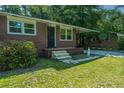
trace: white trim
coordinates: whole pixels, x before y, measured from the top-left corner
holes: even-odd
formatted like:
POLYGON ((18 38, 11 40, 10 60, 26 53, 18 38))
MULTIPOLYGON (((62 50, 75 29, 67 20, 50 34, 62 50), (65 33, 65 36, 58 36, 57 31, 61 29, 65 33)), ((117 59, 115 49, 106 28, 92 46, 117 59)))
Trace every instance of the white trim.
MULTIPOLYGON (((36 36, 36 23, 32 22, 32 24, 30 20, 30 22, 24 21, 20 21, 19 19, 15 20, 13 16, 12 20, 9 16, 7 19, 7 34, 16 35, 23 35, 36 36), (12 21, 21 22, 22 24, 21 29, 21 33, 11 32, 10 31, 10 27, 9 22, 12 21), (34 34, 29 34, 24 32, 25 27, 24 29, 24 23, 31 24, 35 25, 34 26, 34 34)), ((22 20, 22 19, 21 18, 21 20, 22 20)))
POLYGON ((22 34, 24 34, 24 23, 22 21, 22 26, 21 31, 22 29, 22 34))
POLYGON ((16 21, 21 21, 27 23, 33 23, 33 24, 37 22, 34 20, 32 20, 20 17, 11 16, 7 16, 8 21, 9 20, 16 21))
POLYGON ((56 25, 54 24, 49 23, 48 26, 52 27, 56 27, 56 25))
POLYGON ((54 35, 55 43, 55 48, 57 46, 56 43, 56 34, 57 30, 56 32, 56 26, 54 27, 55 31, 54 35))
POLYGON ((73 28, 67 27, 63 26, 65 27, 61 26, 60 25, 60 30, 59 34, 60 32, 59 37, 60 42, 61 41, 73 41, 73 28), (66 39, 61 39, 61 29, 65 29, 66 37, 66 39), (67 30, 71 30, 71 39, 69 40, 67 38, 67 30))
POLYGON ((67 29, 72 30, 73 28, 72 27, 60 25, 60 28, 65 29, 67 29))
POLYGON ((117 33, 117 36, 121 36, 119 37, 123 36, 124 38, 124 34, 117 33))

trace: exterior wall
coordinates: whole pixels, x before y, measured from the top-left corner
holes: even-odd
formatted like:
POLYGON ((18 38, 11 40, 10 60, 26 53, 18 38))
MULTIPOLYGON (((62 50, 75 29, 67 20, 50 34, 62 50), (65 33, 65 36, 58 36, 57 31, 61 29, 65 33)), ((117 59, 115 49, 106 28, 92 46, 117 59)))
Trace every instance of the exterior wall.
POLYGON ((1 42, 3 39, 4 41, 5 33, 7 30, 7 21, 6 23, 7 19, 5 16, 0 16, 0 38, 1 42))
MULTIPOLYGON (((46 48, 47 48, 47 24, 41 22, 37 22, 36 25, 36 34, 37 32, 36 36, 22 35, 17 35, 7 34, 7 17, 5 16, 1 16, 0 14, 0 41, 9 40, 14 40, 23 41, 21 40, 26 41, 31 41, 35 43, 37 50, 38 48, 38 53, 43 54, 43 51, 42 50, 46 48)), ((76 47, 76 33, 79 32, 74 29, 73 30, 73 40, 71 41, 60 41, 60 26, 56 26, 56 48, 72 47, 76 47)))
POLYGON ((47 29, 47 25, 43 23, 39 22, 36 23, 36 27, 37 35, 35 36, 21 35, 17 35, 7 34, 7 17, 5 16, 0 16, 0 39, 1 41, 6 40, 19 40, 20 41, 21 40, 26 41, 24 40, 29 41, 30 41, 34 42, 38 50, 38 53, 42 52, 42 48, 43 49, 47 47, 47 42, 46 44, 47 39, 46 41, 47 29))
POLYGON ((118 45, 117 43, 118 37, 117 35, 112 35, 112 38, 110 40, 100 41, 102 42, 96 41, 93 43, 92 44, 93 47, 100 47, 111 48, 116 49, 118 45))
POLYGON ((114 35, 113 38, 112 38, 109 40, 103 41, 101 44, 101 46, 104 46, 110 48, 116 49, 118 45, 117 43, 118 37, 114 35))
POLYGON ((39 48, 37 49, 40 49, 41 53, 43 49, 46 48, 47 48, 47 37, 46 39, 47 35, 47 25, 43 23, 39 22, 37 24, 37 38, 35 42, 37 47, 39 48))
POLYGON ((56 46, 57 48, 70 47, 76 47, 76 35, 77 31, 76 33, 75 29, 73 29, 73 40, 71 41, 60 41, 60 26, 57 26, 56 29, 56 46))

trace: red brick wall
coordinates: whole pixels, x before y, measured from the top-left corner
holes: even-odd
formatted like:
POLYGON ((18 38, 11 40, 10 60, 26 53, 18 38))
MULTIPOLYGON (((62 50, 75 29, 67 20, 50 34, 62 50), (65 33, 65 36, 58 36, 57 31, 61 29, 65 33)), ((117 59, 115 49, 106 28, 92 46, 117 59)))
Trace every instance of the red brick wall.
MULTIPOLYGON (((37 48, 39 53, 42 52, 42 49, 47 48, 47 24, 41 22, 37 22, 36 27, 37 34, 36 36, 20 35, 13 35, 7 34, 7 17, 5 16, 0 16, 0 39, 1 41, 6 40, 20 40, 18 41, 22 40, 33 41, 35 44, 37 48)), ((74 29, 73 34, 73 41, 60 41, 60 32, 59 28, 61 27, 57 26, 56 31, 56 46, 57 48, 68 47, 76 47, 76 33, 77 33, 74 29)))
POLYGON ((101 41, 101 42, 96 41, 91 44, 93 48, 94 47, 100 47, 111 48, 116 49, 118 46, 117 42, 118 38, 118 36, 114 35, 113 36, 110 40, 101 41))
POLYGON ((41 50, 47 47, 46 38, 45 38, 47 34, 46 35, 47 31, 47 25, 43 23, 39 22, 36 23, 36 27, 37 35, 35 36, 21 35, 13 35, 7 34, 7 17, 3 16, 0 16, 0 40, 20 40, 18 41, 22 40, 26 41, 25 40, 34 42, 38 50, 38 52, 41 52, 41 50))
POLYGON ((57 48, 61 47, 59 48, 66 47, 76 47, 76 33, 77 33, 74 28, 73 33, 73 41, 60 41, 60 26, 57 26, 56 31, 56 46, 57 48))
POLYGON ((118 37, 116 36, 112 36, 114 37, 109 40, 103 41, 101 44, 101 46, 105 46, 109 48, 113 48, 116 49, 118 45, 117 43, 118 37))
POLYGON ((7 18, 3 16, 0 16, 0 40, 4 40, 5 32, 6 30, 7 32, 7 18))

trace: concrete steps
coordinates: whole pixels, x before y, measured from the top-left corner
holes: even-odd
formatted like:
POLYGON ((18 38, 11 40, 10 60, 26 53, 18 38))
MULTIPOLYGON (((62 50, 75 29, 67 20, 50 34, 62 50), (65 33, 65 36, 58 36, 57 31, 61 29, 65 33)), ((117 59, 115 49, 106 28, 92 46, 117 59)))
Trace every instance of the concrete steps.
POLYGON ((73 60, 69 53, 65 50, 55 50, 57 51, 52 51, 52 58, 55 59, 56 59, 62 62, 70 64, 75 64, 86 61, 92 60, 100 57, 101 56, 96 56, 92 57, 79 59, 77 60, 73 60))
POLYGON ((57 59, 58 60, 66 63, 70 63, 72 61, 70 61, 72 57, 70 55, 66 50, 58 50, 56 51, 52 51, 52 57, 53 59, 57 59))
POLYGON ((56 54, 56 53, 52 55, 56 57, 57 57, 65 55, 65 56, 69 56, 69 54, 67 53, 58 53, 56 54))

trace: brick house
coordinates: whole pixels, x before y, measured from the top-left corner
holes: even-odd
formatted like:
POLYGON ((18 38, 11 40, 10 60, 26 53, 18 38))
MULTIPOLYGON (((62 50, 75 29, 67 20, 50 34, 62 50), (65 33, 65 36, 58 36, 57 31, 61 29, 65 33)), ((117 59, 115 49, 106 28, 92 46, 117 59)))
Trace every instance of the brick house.
POLYGON ((61 23, 47 20, 36 18, 24 16, 8 13, 4 12, 0 12, 0 41, 9 40, 25 40, 34 42, 34 44, 35 44, 39 54, 43 56, 51 57, 50 51, 53 50, 65 49, 72 54, 78 53, 82 53, 83 49, 84 48, 77 48, 76 34, 77 34, 81 32, 91 32, 89 31, 97 32, 97 31, 80 27, 66 24, 61 23))

